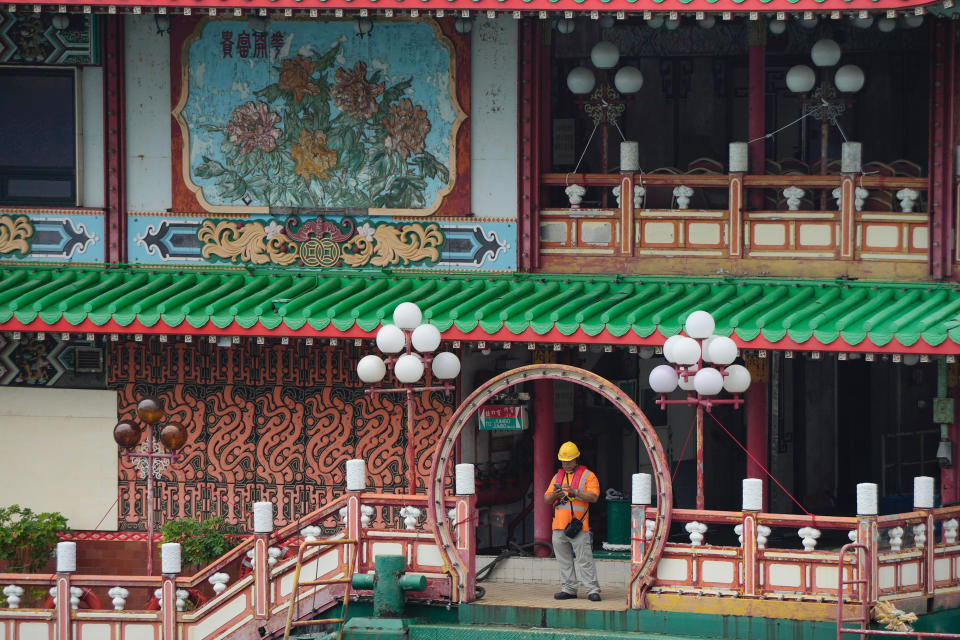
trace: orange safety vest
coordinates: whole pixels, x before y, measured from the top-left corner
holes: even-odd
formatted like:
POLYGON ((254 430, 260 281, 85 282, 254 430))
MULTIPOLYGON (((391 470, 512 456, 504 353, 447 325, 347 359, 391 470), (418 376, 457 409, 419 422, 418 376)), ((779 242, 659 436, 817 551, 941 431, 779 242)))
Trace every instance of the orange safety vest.
MULTIPOLYGON (((589 531, 588 521, 589 517, 588 513, 589 503, 583 500, 570 498, 568 502, 555 505, 552 526, 552 530, 563 530, 574 516, 583 521, 583 530, 589 531)), ((579 491, 585 490, 588 480, 595 475, 584 466, 580 464, 575 470, 567 485, 579 491)), ((560 468, 552 483, 563 485, 567 475, 564 470, 560 468)), ((552 484, 548 491, 552 491, 552 484)))

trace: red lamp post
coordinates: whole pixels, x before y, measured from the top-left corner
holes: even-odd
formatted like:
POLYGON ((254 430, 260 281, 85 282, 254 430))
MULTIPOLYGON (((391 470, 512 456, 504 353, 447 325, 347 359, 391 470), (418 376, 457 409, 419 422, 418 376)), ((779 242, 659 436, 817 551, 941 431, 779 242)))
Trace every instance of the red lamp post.
POLYGON ((159 479, 164 471, 178 458, 177 451, 185 444, 187 437, 186 429, 178 423, 167 422, 160 427, 158 435, 154 431, 167 417, 155 398, 144 398, 138 403, 136 411, 137 418, 145 425, 145 429, 135 422, 120 421, 114 429, 114 439, 121 448, 125 449, 122 455, 126 460, 132 460, 140 478, 147 480, 147 575, 153 576, 154 496, 154 478, 159 479), (140 444, 143 430, 147 432, 146 442, 140 444), (165 452, 164 448, 169 449, 172 453, 165 452), (132 450, 139 444, 139 450, 132 450))

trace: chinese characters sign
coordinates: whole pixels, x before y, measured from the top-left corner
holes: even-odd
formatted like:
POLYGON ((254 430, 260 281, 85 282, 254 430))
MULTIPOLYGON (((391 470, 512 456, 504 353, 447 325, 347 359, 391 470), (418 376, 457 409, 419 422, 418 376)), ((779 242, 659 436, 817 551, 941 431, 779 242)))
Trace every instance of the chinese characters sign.
POLYGON ((212 19, 199 22, 183 48, 180 100, 174 111, 183 138, 182 172, 186 185, 202 208, 213 212, 266 211, 273 207, 355 210, 380 214, 410 213, 423 215, 435 212, 457 181, 457 135, 466 117, 456 96, 456 55, 451 42, 435 21, 380 21, 367 39, 355 37, 353 21, 270 21, 264 30, 253 30, 244 20, 212 19))

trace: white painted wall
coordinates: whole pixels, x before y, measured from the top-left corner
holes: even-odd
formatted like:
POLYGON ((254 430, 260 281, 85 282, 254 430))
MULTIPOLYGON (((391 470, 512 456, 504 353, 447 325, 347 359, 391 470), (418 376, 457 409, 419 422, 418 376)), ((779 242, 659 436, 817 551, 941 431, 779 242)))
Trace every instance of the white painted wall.
POLYGON ((103 518, 100 530, 117 530, 117 447, 112 440, 112 429, 117 419, 116 391, 0 387, 0 489, 0 506, 18 504, 38 512, 58 511, 68 518, 68 525, 73 529, 94 529, 103 518))
POLYGON ((126 137, 127 180, 127 208, 131 211, 163 211, 172 207, 171 184, 171 148, 170 45, 168 36, 157 34, 152 15, 127 15, 125 21, 126 137))
POLYGON ((80 206, 94 208, 102 208, 105 204, 104 178, 103 117, 103 67, 88 66, 79 68, 78 76, 79 80, 81 106, 80 115, 81 183, 80 206))
POLYGON ((518 21, 507 14, 494 19, 479 17, 474 21, 471 39, 471 171, 472 175, 471 188, 472 211, 475 216, 517 219, 518 201, 517 181, 518 153, 517 109, 518 105, 518 21))

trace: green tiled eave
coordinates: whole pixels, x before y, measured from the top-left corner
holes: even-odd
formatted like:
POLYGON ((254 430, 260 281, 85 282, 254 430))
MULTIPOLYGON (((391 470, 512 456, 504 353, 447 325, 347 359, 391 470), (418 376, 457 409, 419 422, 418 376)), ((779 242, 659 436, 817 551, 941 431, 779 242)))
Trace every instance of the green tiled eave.
POLYGON ((328 274, 257 271, 180 272, 137 269, 34 268, 8 267, 0 269, 0 330, 54 330, 201 333, 368 334, 390 321, 394 307, 402 301, 415 301, 438 329, 475 339, 567 340, 634 343, 657 342, 680 331, 687 315, 698 308, 712 312, 717 322, 716 332, 756 346, 767 344, 865 348, 892 345, 943 352, 960 352, 960 286, 953 283, 906 283, 748 278, 569 276, 521 274, 473 275, 391 274, 328 274))

